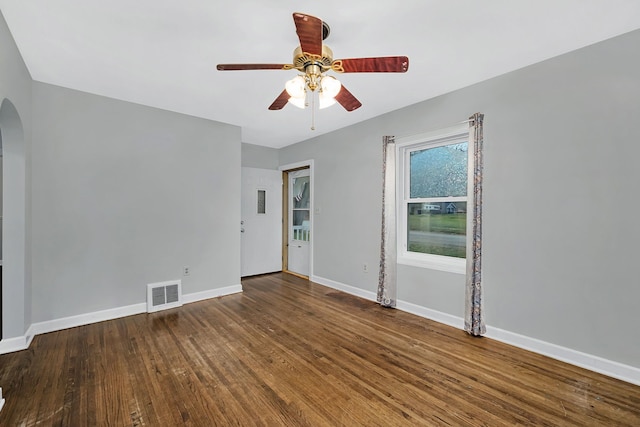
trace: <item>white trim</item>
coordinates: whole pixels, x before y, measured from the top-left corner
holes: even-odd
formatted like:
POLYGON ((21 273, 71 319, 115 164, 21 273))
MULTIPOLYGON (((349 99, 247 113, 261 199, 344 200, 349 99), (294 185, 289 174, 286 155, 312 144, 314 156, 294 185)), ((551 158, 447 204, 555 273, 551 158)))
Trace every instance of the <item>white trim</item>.
MULTIPOLYGON (((281 171, 286 171, 299 168, 308 167, 309 169, 310 183, 310 216, 311 234, 312 232, 309 248, 309 277, 311 278, 314 274, 314 246, 315 240, 314 236, 315 224, 315 202, 314 204, 315 196, 315 187, 314 164, 314 159, 305 160, 280 166, 277 169, 281 171)), ((283 219, 286 214, 288 219, 288 213, 283 212, 283 219)))
POLYGON ((0 386, 0 411, 1 411, 5 403, 5 399, 2 396, 2 389, 0 386))
POLYGON ((398 264, 406 265, 416 267, 425 268, 459 274, 466 274, 466 260, 461 258, 448 257, 435 255, 430 255, 428 259, 423 258, 427 254, 418 254, 407 252, 402 257, 398 256, 397 261, 398 264))
MULTIPOLYGON (((576 366, 636 385, 640 385, 640 367, 636 367, 609 360, 598 356, 592 355, 508 331, 493 327, 487 326, 486 338, 502 342, 529 351, 549 357, 576 366)), ((404 301, 397 301, 397 309, 463 330, 464 320, 463 318, 434 310, 404 301)), ((376 294, 368 291, 321 277, 314 276, 311 280, 322 285, 349 293, 370 300, 376 300, 376 294)))
MULTIPOLYGON (((13 338, 5 339, 0 341, 0 354, 4 354, 27 349, 29 347, 34 336, 37 335, 90 324, 138 314, 146 314, 147 305, 145 302, 136 304, 72 316, 32 324, 25 334, 25 335, 13 338)), ((190 303, 231 294, 243 292, 240 284, 231 286, 183 295, 183 303, 190 303)))
POLYGON ((22 336, 0 340, 0 354, 4 354, 24 350, 28 348, 27 337, 26 335, 22 336))
POLYGON ((32 324, 31 328, 36 335, 57 331, 104 321, 117 319, 123 317, 134 315, 146 312, 147 307, 146 303, 141 303, 120 307, 72 316, 32 324))
POLYGON ((464 319, 446 313, 431 309, 411 303, 403 301, 397 301, 397 309, 422 317, 428 319, 460 329, 464 329, 464 319))
POLYGON ((508 331, 493 327, 487 326, 487 330, 486 337, 546 356, 583 368, 631 383, 640 386, 640 368, 627 365, 557 345, 508 331))
POLYGON ((376 292, 372 292, 338 282, 325 278, 317 276, 314 276, 309 279, 313 282, 335 289, 340 290, 359 297, 376 302, 377 296, 376 292))
POLYGON ((28 348, 33 340, 36 334, 35 334, 33 325, 30 325, 30 326, 25 334, 26 345, 27 347, 28 348))
MULTIPOLYGON (((397 242, 397 263, 411 266, 461 274, 466 274, 467 266, 467 259, 430 254, 411 252, 407 250, 407 226, 408 222, 407 207, 409 203, 419 203, 426 200, 459 201, 464 201, 469 209, 469 198, 473 191, 472 179, 473 163, 472 150, 467 153, 467 167, 468 185, 467 196, 459 197, 427 198, 428 199, 416 198, 412 199, 407 195, 409 178, 409 152, 429 148, 434 148, 451 144, 458 140, 467 142, 469 150, 473 149, 473 144, 469 137, 470 132, 468 122, 457 125, 442 129, 429 132, 400 138, 396 138, 396 232, 398 237, 397 242)), ((466 234, 466 250, 468 253, 470 246, 470 233, 466 234)), ((467 208, 467 230, 470 230, 471 217, 467 208)))
POLYGON ((186 294, 183 296, 183 300, 184 304, 196 302, 204 300, 243 292, 242 285, 239 284, 226 287, 213 289, 210 290, 186 294))
POLYGON ((412 145, 417 142, 435 139, 440 139, 442 138, 447 139, 456 135, 466 133, 468 134, 469 130, 469 121, 463 121, 465 122, 444 128, 423 133, 399 137, 395 138, 396 146, 401 145, 412 145))

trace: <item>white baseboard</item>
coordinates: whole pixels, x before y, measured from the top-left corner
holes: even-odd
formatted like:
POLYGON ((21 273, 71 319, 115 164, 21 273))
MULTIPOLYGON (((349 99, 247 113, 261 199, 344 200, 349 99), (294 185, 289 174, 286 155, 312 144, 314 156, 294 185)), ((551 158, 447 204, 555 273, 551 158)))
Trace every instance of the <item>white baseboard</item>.
POLYGON ((631 383, 636 385, 640 385, 640 368, 635 367, 606 359, 600 357, 550 343, 508 331, 493 327, 487 326, 486 337, 549 357, 583 368, 631 383))
POLYGON ((192 293, 183 295, 183 304, 191 303, 204 300, 218 297, 242 292, 242 285, 238 284, 239 285, 235 285, 222 288, 218 288, 205 291, 192 293))
MULTIPOLYGON (((146 313, 147 307, 147 303, 140 303, 131 305, 72 316, 32 324, 24 335, 18 337, 6 339, 0 341, 0 354, 4 354, 27 349, 35 335, 47 333, 61 330, 119 318, 137 314, 146 313)), ((242 292, 242 285, 231 286, 193 293, 183 295, 183 303, 190 303, 207 299, 242 292)))
POLYGON ((31 328, 34 335, 42 334, 61 330, 119 318, 129 316, 146 312, 146 302, 136 304, 88 313, 47 321, 32 324, 31 328))
POLYGON ((446 313, 403 301, 397 301, 397 309, 426 318, 459 329, 464 329, 464 319, 446 313))
MULTIPOLYGON (((636 385, 640 385, 640 368, 627 365, 550 343, 497 328, 487 326, 485 337, 523 349, 615 378, 636 385)), ((403 301, 397 301, 397 309, 404 311, 441 323, 460 329, 464 329, 464 319, 460 317, 441 312, 411 303, 403 301)), ((313 276, 310 280, 320 284, 371 300, 376 300, 376 294, 371 292, 340 283, 329 279, 313 276)))
POLYGON ((348 293, 368 300, 375 301, 377 300, 377 295, 376 293, 365 290, 338 282, 332 280, 317 276, 311 276, 310 279, 313 282, 335 289, 343 291, 348 293))
POLYGON ((23 350, 28 349, 27 336, 21 336, 17 337, 0 340, 0 354, 5 354, 23 350))

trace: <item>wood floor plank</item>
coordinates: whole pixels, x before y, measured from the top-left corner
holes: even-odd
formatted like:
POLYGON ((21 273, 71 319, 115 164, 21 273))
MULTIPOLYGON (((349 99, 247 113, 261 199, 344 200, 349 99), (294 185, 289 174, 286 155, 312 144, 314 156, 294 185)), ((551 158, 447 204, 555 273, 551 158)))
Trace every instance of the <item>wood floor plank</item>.
POLYGON ((243 279, 243 293, 212 299, 157 313, 138 315, 37 336, 28 350, 0 356, 0 383, 7 401, 0 415, 1 426, 358 426, 484 426, 518 425, 579 426, 640 426, 640 387, 485 338, 470 337, 465 332, 397 310, 387 309, 368 301, 284 273, 243 279))

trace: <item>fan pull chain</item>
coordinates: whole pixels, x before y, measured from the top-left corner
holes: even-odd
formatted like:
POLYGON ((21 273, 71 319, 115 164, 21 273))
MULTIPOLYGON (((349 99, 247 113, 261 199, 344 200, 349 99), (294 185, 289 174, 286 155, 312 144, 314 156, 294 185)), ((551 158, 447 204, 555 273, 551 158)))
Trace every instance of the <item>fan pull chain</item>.
POLYGON ((312 103, 311 108, 312 106, 312 115, 311 130, 314 131, 315 129, 315 91, 312 91, 311 93, 312 103))

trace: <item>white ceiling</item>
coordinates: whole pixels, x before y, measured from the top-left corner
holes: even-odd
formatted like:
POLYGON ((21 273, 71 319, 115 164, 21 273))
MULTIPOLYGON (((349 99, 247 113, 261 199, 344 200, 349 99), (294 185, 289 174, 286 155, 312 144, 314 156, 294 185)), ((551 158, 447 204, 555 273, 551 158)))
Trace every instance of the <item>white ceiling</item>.
POLYGON ((310 2, 298 0, 106 0, 0 0, 0 7, 34 80, 241 126, 243 142, 279 148, 490 78, 640 27, 640 0, 327 0, 310 2), (288 105, 278 112, 266 109, 296 72, 275 70, 217 72, 216 63, 291 63, 293 49, 299 44, 291 14, 299 11, 319 17, 330 25, 331 33, 325 43, 332 48, 335 58, 405 55, 411 60, 408 73, 344 74, 337 77, 364 105, 352 113, 337 105, 316 113, 316 131, 310 130, 311 112, 288 105))

